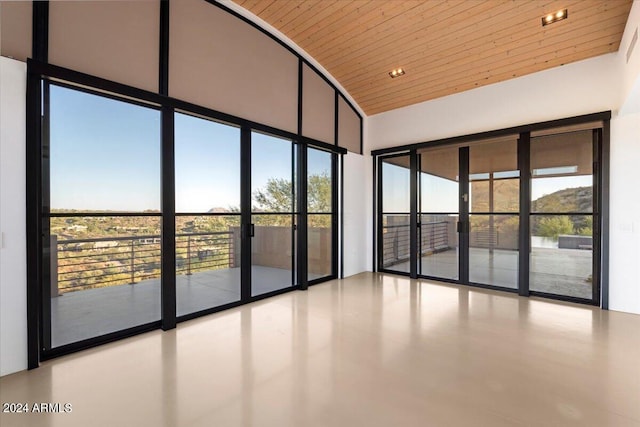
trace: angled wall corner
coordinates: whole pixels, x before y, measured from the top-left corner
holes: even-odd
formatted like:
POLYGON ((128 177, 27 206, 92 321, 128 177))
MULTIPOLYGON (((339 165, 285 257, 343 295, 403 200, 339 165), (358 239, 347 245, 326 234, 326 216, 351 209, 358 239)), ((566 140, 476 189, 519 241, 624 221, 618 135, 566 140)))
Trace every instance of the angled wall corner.
POLYGON ((16 1, 6 2, 2 1, 0 4, 0 55, 25 62, 28 57, 31 57, 32 43, 32 2, 28 1, 16 1))
POLYGON ((223 10, 204 1, 192 0, 182 0, 170 3, 169 94, 173 97, 294 133, 297 132, 298 98, 298 58, 274 40, 257 29, 223 10))
POLYGON ((303 136, 311 138, 331 144, 335 143, 335 134, 334 130, 335 124, 335 90, 317 73, 304 63, 303 67, 302 90, 302 132, 303 136))
POLYGON ((158 89, 159 39, 160 11, 159 0, 139 2, 50 2, 49 13, 49 63, 154 92, 158 89))

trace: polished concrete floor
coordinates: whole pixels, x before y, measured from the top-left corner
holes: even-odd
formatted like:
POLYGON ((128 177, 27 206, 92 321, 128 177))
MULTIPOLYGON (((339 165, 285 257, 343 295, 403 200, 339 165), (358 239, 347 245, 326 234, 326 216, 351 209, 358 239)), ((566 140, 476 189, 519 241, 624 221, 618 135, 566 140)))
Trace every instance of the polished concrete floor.
MULTIPOLYGON (((151 279, 139 282, 133 285, 128 284, 70 292, 51 299, 51 338, 53 348, 67 344, 144 324, 160 320, 160 279, 151 279)), ((179 316, 204 310, 239 301, 240 297, 240 268, 232 268, 206 271, 176 277, 176 309, 179 316)), ((252 265, 252 297, 292 286, 292 270, 252 265)), ((311 272, 308 277, 311 280, 320 276, 311 272)))
MULTIPOLYGON (((536 291, 559 295, 569 296, 587 299, 592 299, 592 285, 590 279, 592 272, 592 252, 588 250, 580 250, 549 248, 533 248, 531 253, 530 278, 530 289, 536 291)), ((470 282, 514 289, 518 288, 518 251, 494 249, 492 253, 489 249, 477 248, 470 248, 469 271, 470 282)), ((422 257, 419 274, 435 277, 458 280, 458 255, 457 250, 449 250, 427 255, 422 257)), ((409 272, 409 262, 403 262, 386 267, 390 271, 409 272)))
POLYGON ((158 426, 504 426, 640 426, 640 316, 602 310, 593 307, 522 297, 516 295, 381 274, 367 273, 314 286, 307 292, 296 291, 180 324, 175 330, 152 332, 43 363, 38 369, 0 378, 1 402, 44 402, 72 404, 72 413, 44 414, 0 414, 0 425, 8 427, 33 426, 65 427, 158 426))

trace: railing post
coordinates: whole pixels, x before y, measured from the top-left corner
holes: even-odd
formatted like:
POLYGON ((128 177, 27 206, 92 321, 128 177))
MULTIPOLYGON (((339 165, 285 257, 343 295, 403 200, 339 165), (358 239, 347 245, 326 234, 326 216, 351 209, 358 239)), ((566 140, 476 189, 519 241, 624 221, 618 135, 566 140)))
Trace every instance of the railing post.
POLYGON ((398 241, 399 237, 398 228, 395 228, 394 239, 393 244, 393 248, 394 260, 398 260, 399 258, 399 243, 398 241))
POLYGON ((131 280, 130 284, 135 284, 135 262, 134 243, 135 241, 132 237, 131 242, 131 249, 130 253, 131 259, 130 267, 131 273, 131 280))
POLYGON ((58 279, 58 262, 57 235, 52 234, 50 237, 50 275, 51 293, 51 297, 55 297, 59 296, 58 279))
POLYGON ((187 275, 191 275, 191 255, 190 240, 191 235, 187 236, 187 275))
POLYGON ((435 253, 438 245, 438 235, 437 222, 433 221, 430 228, 431 244, 432 251, 435 253))
POLYGON ((229 234, 231 235, 227 235, 228 241, 228 268, 234 268, 235 266, 235 255, 234 240, 233 233, 229 234))

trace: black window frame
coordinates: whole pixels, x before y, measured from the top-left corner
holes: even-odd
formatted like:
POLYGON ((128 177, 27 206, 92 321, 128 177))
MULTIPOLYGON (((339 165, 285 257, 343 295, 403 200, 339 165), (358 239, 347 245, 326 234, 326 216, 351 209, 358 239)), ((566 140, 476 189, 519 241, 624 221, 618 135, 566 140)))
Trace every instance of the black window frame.
MULTIPOLYGON (((473 146, 473 142, 512 135, 518 135, 518 168, 520 172, 520 210, 509 214, 519 216, 519 263, 518 287, 514 289, 469 282, 468 278, 469 266, 461 257, 459 279, 455 280, 419 275, 422 278, 463 285, 515 293, 524 296, 537 296, 557 300, 597 306, 607 310, 609 301, 609 283, 608 279, 609 263, 609 159, 611 110, 590 114, 517 126, 485 132, 374 150, 370 153, 374 159, 373 175, 374 195, 373 258, 375 271, 410 276, 411 274, 387 270, 381 267, 382 253, 381 243, 382 213, 382 176, 381 165, 382 159, 399 155, 406 155, 421 149, 443 146, 461 146, 460 153, 461 175, 460 184, 461 188, 467 188, 469 184, 468 173, 468 150, 464 148, 473 146), (593 178, 593 224, 594 230, 592 299, 587 299, 570 296, 538 292, 529 290, 530 212, 531 205, 530 196, 531 187, 530 150, 531 133, 538 131, 549 130, 571 126, 585 126, 583 130, 591 129, 593 136, 594 163, 593 178), (602 125, 587 126, 596 122, 602 125)), ((468 207, 461 200, 460 221, 460 250, 468 249, 469 217, 468 207)), ((417 235, 417 226, 413 217, 417 214, 412 212, 411 236, 417 235)), ((420 195, 413 191, 411 197, 417 200, 420 195)))
MULTIPOLYGON (((164 330, 172 329, 180 322, 295 290, 305 290, 308 286, 334 279, 338 277, 338 216, 337 202, 339 193, 338 166, 338 156, 342 156, 347 152, 343 148, 217 111, 159 94, 139 89, 43 62, 29 59, 27 63, 28 86, 27 133, 27 219, 28 271, 28 316, 29 370, 37 367, 39 362, 141 333, 160 328, 164 330), (49 83, 67 88, 136 105, 154 108, 161 112, 161 147, 162 183, 161 214, 152 214, 161 218, 162 228, 162 313, 161 320, 50 349, 45 343, 48 312, 45 308, 46 268, 48 264, 42 253, 46 243, 42 218, 48 211, 46 194, 49 190, 48 174, 42 158, 45 148, 43 144, 48 137, 48 104, 42 101, 49 83), (300 174, 300 169, 306 169, 306 148, 311 147, 332 153, 332 270, 331 275, 310 281, 306 281, 306 271, 300 271, 307 258, 307 246, 299 240, 296 266, 298 279, 291 287, 255 296, 243 298, 239 301, 176 317, 175 270, 175 219, 177 215, 175 211, 174 116, 177 112, 238 127, 246 135, 254 131, 290 140, 293 148, 298 151, 298 176, 303 178, 307 174, 300 174)), ((306 196, 299 192, 299 210, 295 212, 298 237, 306 233, 306 227, 301 227, 302 219, 306 213, 306 196)))

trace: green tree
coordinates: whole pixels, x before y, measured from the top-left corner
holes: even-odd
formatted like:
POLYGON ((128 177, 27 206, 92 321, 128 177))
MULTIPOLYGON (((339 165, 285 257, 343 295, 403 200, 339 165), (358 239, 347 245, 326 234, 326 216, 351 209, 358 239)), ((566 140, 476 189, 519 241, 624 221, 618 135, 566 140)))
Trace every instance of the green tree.
POLYGON ((593 236, 593 216, 589 216, 585 218, 584 223, 584 227, 578 228, 577 232, 579 235, 588 236, 593 236))
POLYGON ((266 187, 254 191, 254 198, 256 205, 252 209, 268 212, 292 212, 293 191, 291 181, 283 178, 272 178, 267 181, 266 187))
POLYGON ((540 236, 554 238, 552 239, 557 239, 559 235, 566 234, 573 234, 574 231, 573 224, 568 216, 555 216, 551 217, 545 217, 539 220, 537 229, 540 236))
POLYGON ((331 212, 331 178, 327 172, 324 172, 320 174, 310 175, 308 178, 308 212, 331 212))
MULTIPOLYGON (((309 227, 329 227, 331 223, 331 202, 332 188, 330 175, 324 171, 323 173, 310 175, 308 179, 307 187, 308 211, 312 213, 327 213, 327 215, 309 215, 309 227)), ((292 212, 293 190, 290 180, 279 178, 269 179, 264 187, 254 192, 254 210, 260 210, 266 212, 292 212)), ((259 225, 282 226, 290 226, 291 222, 289 215, 268 215, 255 217, 255 223, 259 225)))

